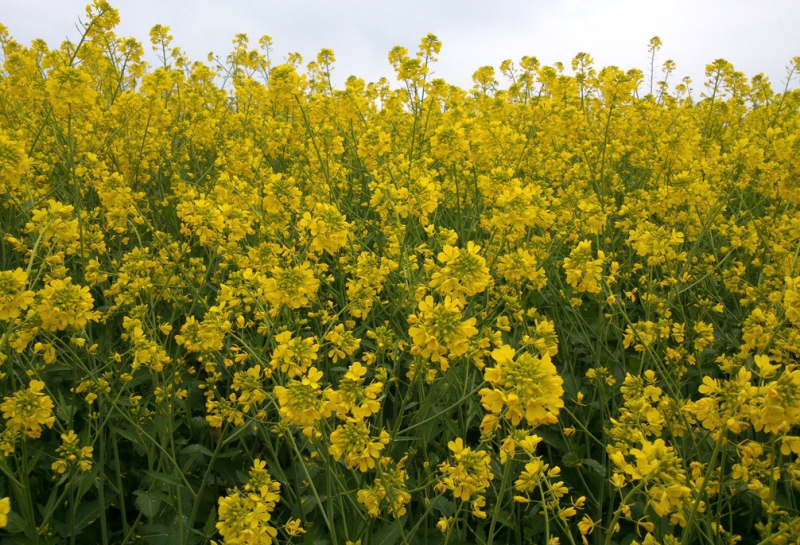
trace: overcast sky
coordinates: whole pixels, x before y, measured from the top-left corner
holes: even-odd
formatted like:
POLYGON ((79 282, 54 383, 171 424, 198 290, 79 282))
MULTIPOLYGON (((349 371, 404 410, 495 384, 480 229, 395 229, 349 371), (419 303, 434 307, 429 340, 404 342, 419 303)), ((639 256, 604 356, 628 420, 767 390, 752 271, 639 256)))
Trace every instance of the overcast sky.
MULTIPOLYGON (((561 61, 567 66, 578 51, 591 53, 597 67, 616 65, 624 69, 637 67, 647 74, 649 63, 647 45, 651 37, 658 35, 664 43, 656 64, 672 58, 678 65, 672 84, 689 75, 696 95, 702 88, 706 64, 723 57, 749 77, 761 72, 770 77, 774 89, 782 91, 789 59, 800 54, 800 1, 796 0, 511 0, 478 1, 474 0, 325 0, 110 0, 122 18, 116 34, 136 37, 149 51, 148 32, 155 23, 170 26, 177 44, 194 60, 205 60, 209 51, 226 56, 235 33, 246 33, 254 46, 265 33, 274 39, 274 59, 280 63, 288 52, 299 52, 307 63, 323 47, 333 49, 337 60, 334 81, 339 87, 351 73, 372 82, 383 76, 395 80, 386 55, 394 45, 403 45, 413 55, 422 36, 432 32, 444 43, 434 74, 454 84, 471 88, 473 72, 480 66, 491 65, 497 70, 504 59, 518 60, 525 55, 536 56, 544 65, 561 61)), ((89 0, 0 0, 0 20, 15 39, 27 45, 34 38, 44 38, 52 48, 65 39, 76 40, 80 35, 74 26, 89 0)), ((798 88, 797 76, 790 87, 798 88)))

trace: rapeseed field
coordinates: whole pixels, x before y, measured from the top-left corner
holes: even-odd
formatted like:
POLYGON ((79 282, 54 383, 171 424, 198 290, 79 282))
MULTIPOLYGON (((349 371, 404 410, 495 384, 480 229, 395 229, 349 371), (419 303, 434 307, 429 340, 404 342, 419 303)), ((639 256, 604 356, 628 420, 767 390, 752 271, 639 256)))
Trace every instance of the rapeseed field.
POLYGON ((195 63, 172 42, 169 27, 153 26, 149 45, 113 34, 119 14, 103 0, 88 6, 80 41, 51 49, 41 40, 24 47, 0 26, 0 498, 1 543, 420 545, 800 544, 800 92, 796 87, 800 57, 791 60, 786 87, 775 90, 765 76, 747 77, 721 58, 708 65, 704 82, 677 81, 670 60, 650 79, 642 71, 595 67, 588 53, 550 67, 529 56, 476 70, 470 90, 452 86, 432 74, 442 43, 428 34, 413 54, 399 45, 388 54, 398 82, 366 82, 353 75, 341 89, 331 85, 334 53, 325 49, 310 63, 292 54, 284 64, 270 60, 271 38, 253 43, 239 34, 230 55, 195 63), (151 45, 160 63, 143 61, 151 45))

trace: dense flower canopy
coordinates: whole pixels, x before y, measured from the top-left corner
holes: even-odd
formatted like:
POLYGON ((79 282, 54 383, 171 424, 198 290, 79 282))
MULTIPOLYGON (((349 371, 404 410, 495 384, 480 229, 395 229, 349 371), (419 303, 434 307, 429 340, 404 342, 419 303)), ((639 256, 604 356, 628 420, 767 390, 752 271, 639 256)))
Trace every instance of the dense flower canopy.
POLYGON ((160 62, 148 65, 141 42, 114 34, 119 14, 103 0, 88 6, 79 43, 20 45, 0 26, 0 494, 0 524, 9 542, 50 542, 169 543, 558 543, 795 543, 800 537, 800 366, 800 91, 794 90, 800 59, 791 60, 788 87, 776 92, 763 75, 747 78, 722 58, 707 66, 707 82, 674 81, 675 63, 653 64, 650 86, 642 71, 595 67, 589 54, 578 54, 570 65, 543 66, 534 56, 476 69, 473 88, 461 89, 432 76, 442 42, 426 35, 414 54, 399 45, 388 54, 398 82, 347 79, 343 89, 331 86, 334 52, 325 50, 306 64, 296 53, 279 64, 270 57, 271 40, 236 35, 231 54, 198 63, 187 58, 164 26, 153 27, 149 42, 160 62))

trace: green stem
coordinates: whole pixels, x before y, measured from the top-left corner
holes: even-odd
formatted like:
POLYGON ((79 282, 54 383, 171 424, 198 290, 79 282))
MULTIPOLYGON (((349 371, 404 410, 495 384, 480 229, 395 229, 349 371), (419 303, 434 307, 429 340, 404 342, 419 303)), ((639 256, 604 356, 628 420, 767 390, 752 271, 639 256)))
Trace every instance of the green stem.
POLYGON ((506 490, 507 483, 510 472, 510 468, 512 464, 512 460, 507 458, 501 482, 500 492, 497 497, 497 503, 494 510, 490 526, 487 545, 492 545, 494 541, 495 531, 495 527, 499 513, 506 490))
POLYGON ((696 499, 693 504, 686 526, 686 534, 682 537, 681 541, 687 544, 691 543, 693 528, 693 523, 708 484, 711 473, 715 465, 717 457, 725 440, 727 428, 723 428, 720 432, 708 467, 705 473, 702 484, 696 499))
POLYGON ((624 508, 628 503, 632 496, 644 487, 647 480, 643 479, 632 489, 628 493, 623 499, 619 508, 615 513, 613 518, 607 530, 606 537, 604 541, 604 545, 610 545, 614 530, 623 512, 624 508))

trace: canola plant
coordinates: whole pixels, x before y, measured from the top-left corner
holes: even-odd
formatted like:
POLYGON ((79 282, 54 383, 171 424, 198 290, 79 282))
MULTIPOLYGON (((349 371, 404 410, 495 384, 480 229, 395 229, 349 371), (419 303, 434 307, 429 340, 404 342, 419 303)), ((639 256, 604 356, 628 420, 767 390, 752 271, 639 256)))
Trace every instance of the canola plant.
MULTIPOLYGON (((673 81, 677 67, 667 60, 660 75, 595 67, 589 54, 577 54, 570 67, 541 65, 534 56, 478 69, 468 90, 433 77, 441 41, 428 34, 413 55, 399 45, 388 54, 398 82, 347 79, 342 89, 332 85, 333 51, 323 50, 306 66, 298 54, 274 64, 269 36, 254 45, 238 34, 231 55, 191 62, 161 25, 149 34, 160 63, 147 64, 141 42, 113 34, 119 15, 104 0, 88 6, 81 39, 51 49, 41 40, 24 47, 0 26, 0 497, 2 543, 411 545, 420 544, 672 545, 800 542, 800 367, 800 129, 799 57, 791 61, 785 87, 776 91, 764 75, 747 78, 722 59, 707 66, 707 82, 673 81)), ((649 46, 653 60, 662 43, 655 37, 649 46)))

